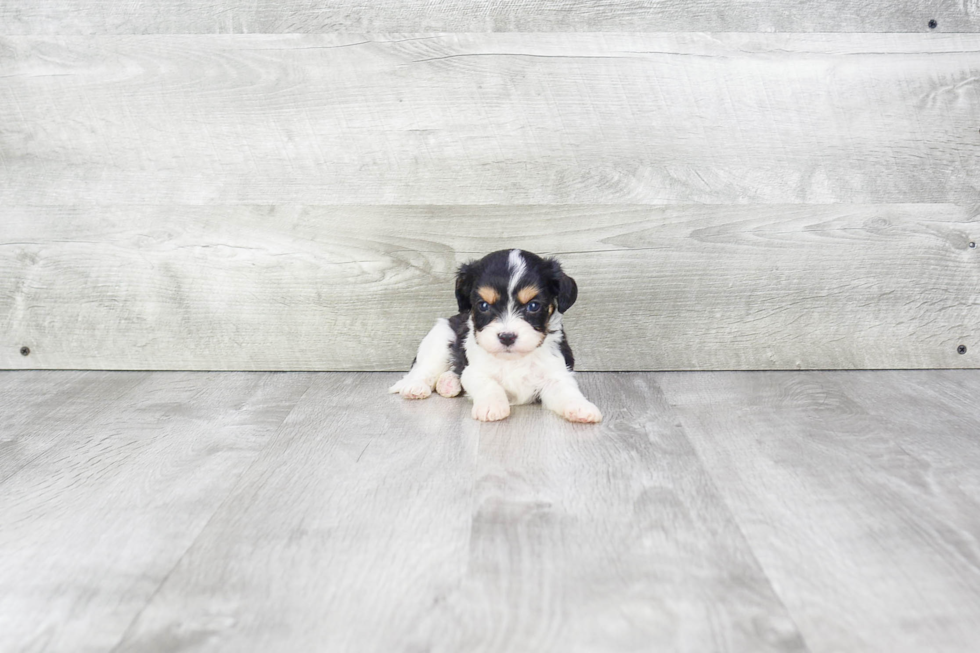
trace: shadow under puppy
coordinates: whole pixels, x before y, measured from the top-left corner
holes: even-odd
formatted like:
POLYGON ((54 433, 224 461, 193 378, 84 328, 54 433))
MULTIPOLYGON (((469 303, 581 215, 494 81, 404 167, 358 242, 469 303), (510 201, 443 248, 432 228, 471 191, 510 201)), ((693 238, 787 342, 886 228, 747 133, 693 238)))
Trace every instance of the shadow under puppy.
POLYGON ((511 405, 525 404, 540 400, 545 407, 573 422, 598 422, 603 418, 598 408, 583 396, 574 377, 574 359, 562 326, 562 315, 577 299, 577 286, 574 280, 563 272, 559 263, 518 249, 496 251, 479 260, 461 265, 457 276, 455 292, 460 313, 448 319, 440 318, 421 343, 409 373, 389 389, 411 400, 429 397, 434 387, 443 397, 454 397, 464 390, 473 400, 472 417, 483 421, 495 421, 509 417, 511 405))

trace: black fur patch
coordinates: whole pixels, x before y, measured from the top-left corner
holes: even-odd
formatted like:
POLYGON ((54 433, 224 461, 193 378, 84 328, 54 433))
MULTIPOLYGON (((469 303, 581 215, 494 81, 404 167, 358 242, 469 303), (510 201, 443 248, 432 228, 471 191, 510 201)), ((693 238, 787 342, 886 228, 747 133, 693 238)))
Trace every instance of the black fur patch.
POLYGON ((468 320, 470 313, 460 313, 449 318, 449 324, 455 335, 455 339, 449 345, 451 356, 452 369, 457 375, 461 375, 468 363, 464 345, 466 337, 469 331, 468 320))
MULTIPOLYGON (((554 312, 565 313, 577 300, 577 284, 573 278, 564 273, 558 261, 552 258, 542 258, 530 252, 520 250, 526 268, 512 292, 507 294, 511 279, 510 256, 512 250, 498 250, 478 260, 461 265, 457 275, 455 293, 460 313, 448 319, 456 337, 450 347, 454 372, 459 375, 468 364, 464 346, 465 339, 469 332, 468 319, 472 317, 475 331, 479 331, 511 310, 540 333, 549 333, 549 322, 554 312), (537 294, 525 303, 519 301, 518 294, 525 287, 538 288, 537 294), (496 291, 498 299, 491 304, 480 296, 479 289, 489 287, 496 291)), ((559 349, 569 370, 574 370, 574 357, 563 329, 559 349)))
POLYGON ((567 368, 570 372, 574 370, 574 357, 566 336, 562 328, 562 339, 559 346, 560 351, 562 354, 567 368))
POLYGON ((509 308, 539 332, 546 333, 549 320, 553 312, 549 307, 553 307, 562 314, 575 303, 577 296, 577 285, 573 278, 564 273, 556 259, 544 259, 530 252, 520 251, 526 268, 511 294, 507 294, 511 279, 510 258, 511 250, 500 250, 487 255, 482 259, 464 264, 460 267, 456 282, 456 296, 460 312, 472 314, 475 330, 479 331, 495 320, 507 313, 509 308), (534 287, 538 289, 537 295, 526 303, 520 302, 517 296, 524 287, 534 287), (479 294, 479 288, 489 287, 495 290, 498 298, 494 303, 485 302, 479 294))

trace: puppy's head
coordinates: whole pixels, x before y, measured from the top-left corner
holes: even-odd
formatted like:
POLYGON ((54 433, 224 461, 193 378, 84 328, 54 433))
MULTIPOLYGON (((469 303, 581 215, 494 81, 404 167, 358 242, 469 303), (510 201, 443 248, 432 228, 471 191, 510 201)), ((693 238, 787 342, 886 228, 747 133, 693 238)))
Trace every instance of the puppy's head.
POLYGON ((471 312, 477 344, 490 353, 503 357, 520 357, 534 350, 542 344, 548 332, 548 326, 555 313, 564 313, 577 299, 577 286, 574 280, 563 272, 558 262, 553 259, 544 259, 530 252, 514 249, 494 252, 479 260, 462 265, 459 270, 456 282, 456 295, 460 312, 471 312))

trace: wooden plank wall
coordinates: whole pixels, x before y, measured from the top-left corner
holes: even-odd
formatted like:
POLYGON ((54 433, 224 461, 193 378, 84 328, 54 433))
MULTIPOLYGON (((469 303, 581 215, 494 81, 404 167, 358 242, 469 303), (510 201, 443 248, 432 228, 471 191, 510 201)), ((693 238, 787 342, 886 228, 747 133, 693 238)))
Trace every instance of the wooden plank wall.
POLYGON ((458 1, 381 3, 283 1, 119 4, 92 0, 0 0, 0 368, 397 370, 405 368, 432 319, 453 312, 452 274, 459 262, 508 246, 557 255, 580 283, 580 301, 565 318, 582 370, 980 367, 980 57, 980 5, 968 3, 761 2, 463 3, 458 1))

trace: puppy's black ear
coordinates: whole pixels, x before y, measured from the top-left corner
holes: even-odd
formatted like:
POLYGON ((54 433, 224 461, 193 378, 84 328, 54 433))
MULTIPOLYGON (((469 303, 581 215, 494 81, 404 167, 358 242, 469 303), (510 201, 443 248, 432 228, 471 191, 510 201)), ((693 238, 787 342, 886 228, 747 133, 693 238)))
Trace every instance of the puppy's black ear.
POLYGON ((557 260, 553 259, 547 259, 548 271, 548 275, 550 278, 551 292, 556 297, 558 313, 563 313, 569 309, 575 302, 577 298, 577 284, 573 278, 565 274, 557 260))
POLYGON ((577 298, 577 285, 574 279, 563 272, 559 282, 558 303, 557 310, 561 313, 566 312, 575 302, 577 298))
POLYGON ((462 265, 459 267, 456 278, 455 293, 460 314, 472 310, 472 304, 470 300, 470 296, 472 292, 476 274, 476 262, 471 262, 462 265))

